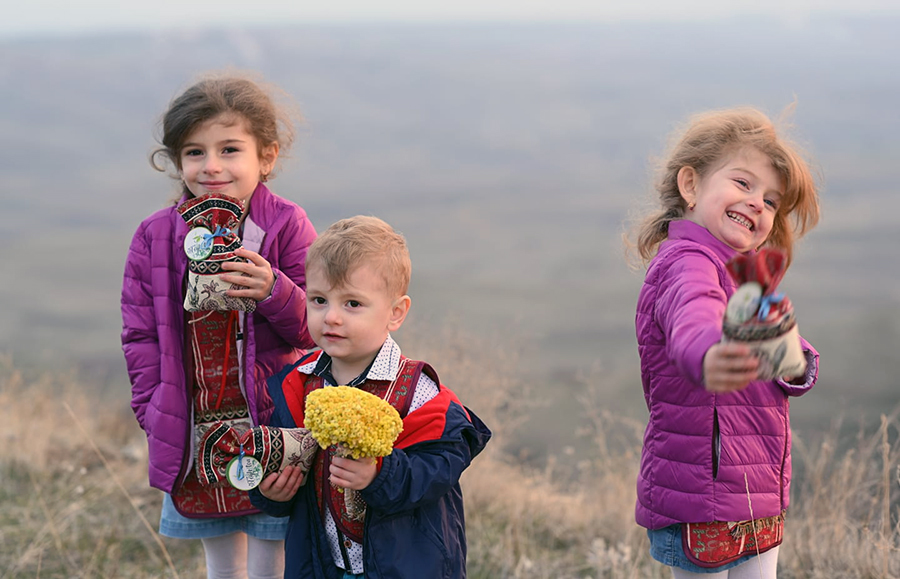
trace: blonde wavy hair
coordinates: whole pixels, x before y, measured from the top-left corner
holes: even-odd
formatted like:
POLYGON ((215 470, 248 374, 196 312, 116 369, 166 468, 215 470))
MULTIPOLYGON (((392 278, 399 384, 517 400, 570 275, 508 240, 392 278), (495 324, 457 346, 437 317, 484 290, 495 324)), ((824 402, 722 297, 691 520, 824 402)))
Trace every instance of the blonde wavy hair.
POLYGON ((333 224, 317 238, 309 248, 306 258, 306 267, 307 271, 315 267, 321 267, 329 283, 334 287, 344 286, 357 267, 366 264, 372 265, 385 282, 387 290, 392 297, 404 296, 407 292, 411 274, 411 261, 404 237, 380 218, 369 216, 356 216, 340 220, 333 224))
POLYGON ((685 129, 678 135, 658 173, 655 186, 660 208, 638 224, 635 247, 645 265, 654 257, 661 242, 668 238, 669 222, 684 218, 687 205, 678 188, 677 175, 682 167, 692 167, 702 179, 717 169, 732 155, 746 148, 754 148, 768 157, 783 183, 784 191, 770 234, 763 245, 782 249, 791 263, 794 242, 817 224, 820 214, 817 187, 809 166, 797 147, 779 135, 774 124, 764 113, 752 108, 737 108, 707 112, 691 117, 685 129))

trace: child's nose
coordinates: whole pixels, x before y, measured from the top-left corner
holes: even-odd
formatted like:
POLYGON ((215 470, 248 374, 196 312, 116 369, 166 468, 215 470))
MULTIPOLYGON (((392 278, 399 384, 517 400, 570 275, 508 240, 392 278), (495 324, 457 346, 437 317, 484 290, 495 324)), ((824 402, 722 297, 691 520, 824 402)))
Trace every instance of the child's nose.
POLYGON ((330 308, 326 311, 324 319, 328 325, 334 325, 339 324, 340 320, 339 314, 335 308, 330 308))
POLYGON ((210 173, 217 173, 221 171, 221 164, 218 159, 215 155, 208 155, 204 167, 205 172, 210 173))
POLYGON ((748 205, 755 211, 759 213, 763 210, 765 204, 764 199, 761 193, 757 194, 753 194, 748 201, 748 205))

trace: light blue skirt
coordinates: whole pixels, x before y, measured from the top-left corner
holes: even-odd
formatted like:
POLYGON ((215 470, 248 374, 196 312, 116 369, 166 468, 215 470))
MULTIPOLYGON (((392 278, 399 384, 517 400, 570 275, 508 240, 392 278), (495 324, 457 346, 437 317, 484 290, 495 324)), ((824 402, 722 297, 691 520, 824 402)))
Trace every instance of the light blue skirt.
POLYGON ((160 534, 169 537, 187 539, 200 539, 221 536, 241 531, 257 539, 283 541, 285 537, 289 521, 289 517, 273 517, 263 513, 232 517, 210 518, 189 518, 182 515, 177 511, 170 495, 166 493, 163 500, 159 529, 160 534))

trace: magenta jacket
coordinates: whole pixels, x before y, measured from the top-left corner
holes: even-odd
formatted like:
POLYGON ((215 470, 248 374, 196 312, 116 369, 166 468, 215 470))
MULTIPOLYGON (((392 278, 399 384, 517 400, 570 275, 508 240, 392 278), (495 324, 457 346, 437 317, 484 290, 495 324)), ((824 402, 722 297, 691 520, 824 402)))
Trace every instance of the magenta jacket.
MULTIPOLYGON (((191 385, 186 376, 184 287, 188 259, 182 247, 188 228, 173 206, 158 211, 142 222, 134 235, 126 260, 121 301, 123 323, 122 342, 132 389, 132 408, 148 439, 150 485, 170 493, 181 483, 188 460, 192 427, 191 385)), ((245 326, 244 385, 253 424, 265 423, 272 413, 273 405, 264 380, 298 359, 313 344, 306 327, 305 256, 317 233, 301 207, 272 193, 260 182, 252 197, 243 235, 245 247, 259 246, 259 253, 270 262, 276 277, 271 296, 258 304, 245 326)))
POLYGON ((721 327, 727 300, 737 288, 723 264, 737 252, 691 221, 675 221, 669 224, 669 235, 650 265, 637 303, 636 326, 644 394, 650 417, 645 433, 637 489, 636 522, 645 528, 656 529, 683 522, 739 521, 751 519, 747 491, 748 486, 754 519, 775 515, 788 507, 791 475, 789 397, 802 395, 814 385, 818 372, 818 354, 805 340, 801 341, 809 363, 804 385, 798 386, 779 381, 756 381, 740 392, 720 394, 708 392, 702 384, 702 361, 707 350, 721 339, 721 327))

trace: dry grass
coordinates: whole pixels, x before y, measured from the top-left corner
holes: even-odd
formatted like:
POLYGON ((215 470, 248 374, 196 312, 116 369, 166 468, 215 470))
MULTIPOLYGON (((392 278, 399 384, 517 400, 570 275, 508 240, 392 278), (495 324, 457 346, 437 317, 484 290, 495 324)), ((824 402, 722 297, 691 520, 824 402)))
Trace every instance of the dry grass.
MULTIPOLYGON (((111 408, 71 376, 49 376, 26 384, 8 358, 0 361, 0 579, 26 577, 206 577, 200 542, 163 539, 155 534, 161 495, 146 485, 146 443, 128 408, 111 408)), ((486 353, 499 351, 487 340, 475 344, 469 337, 464 348, 447 345, 463 343, 445 335, 439 345, 416 339, 419 349, 408 354, 432 361, 467 404, 476 410, 495 431, 495 440, 464 475, 469 537, 469 576, 475 579, 533 578, 574 579, 669 577, 668 571, 648 558, 646 534, 633 523, 634 486, 642 426, 605 413, 600 395, 585 396, 579 402, 584 411, 584 435, 590 451, 574 460, 571 450, 550 457, 541 469, 529 468, 505 452, 517 427, 523 427, 538 398, 515 372, 516 357, 507 353, 484 364, 486 353)), ((793 502, 780 559, 780 578, 900 578, 900 492, 900 443, 896 416, 886 417, 877 432, 861 433, 849 441, 832 434, 813 445, 795 438, 793 502)))
POLYGON ((146 483, 146 443, 129 410, 108 407, 72 376, 46 376, 39 381, 26 384, 7 358, 0 361, 0 547, 0 578, 41 577, 164 577, 205 578, 205 568, 199 543, 160 539, 141 519, 157 524, 161 495, 146 483), (176 572, 168 562, 168 556, 178 563, 176 572))

